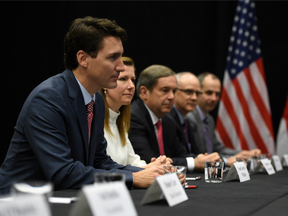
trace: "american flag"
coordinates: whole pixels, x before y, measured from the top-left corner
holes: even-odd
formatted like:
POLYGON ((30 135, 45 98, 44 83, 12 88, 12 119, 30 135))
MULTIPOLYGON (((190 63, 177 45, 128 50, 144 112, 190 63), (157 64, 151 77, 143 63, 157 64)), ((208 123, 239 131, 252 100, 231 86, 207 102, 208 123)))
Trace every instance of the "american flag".
POLYGON ((274 142, 274 135, 270 108, 262 57, 261 58, 260 41, 258 38, 257 19, 255 13, 255 3, 250 0, 240 0, 237 5, 228 52, 227 63, 224 75, 223 85, 217 119, 216 132, 219 138, 223 143, 227 147, 240 150, 247 150, 257 148, 261 149, 262 153, 269 154, 274 154, 275 147, 274 142))
POLYGON ((282 158, 284 154, 288 154, 288 93, 287 96, 286 103, 282 117, 280 121, 280 123, 277 135, 277 144, 276 142, 277 155, 279 155, 281 159, 282 158))

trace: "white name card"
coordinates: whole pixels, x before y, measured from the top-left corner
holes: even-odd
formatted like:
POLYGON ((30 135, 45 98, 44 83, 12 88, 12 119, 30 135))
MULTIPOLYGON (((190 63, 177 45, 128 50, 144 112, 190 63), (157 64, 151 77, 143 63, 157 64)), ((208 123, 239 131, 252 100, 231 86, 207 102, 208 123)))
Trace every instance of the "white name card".
POLYGON ((288 154, 284 154, 282 160, 283 167, 284 166, 286 166, 287 168, 288 164, 288 154))
POLYGON ((70 213, 70 216, 96 216, 94 215, 101 216, 137 216, 137 213, 129 192, 126 186, 123 182, 114 182, 112 183, 106 183, 90 185, 87 185, 82 188, 79 199, 75 205, 70 213))
POLYGON ((187 194, 186 193, 178 177, 175 172, 171 174, 169 174, 156 177, 156 179, 152 185, 148 188, 146 193, 145 194, 141 203, 141 205, 156 201, 162 199, 164 195, 170 207, 171 207, 180 203, 184 201, 188 200, 187 194))
POLYGON ((40 216, 38 215, 45 216, 51 216, 51 212, 48 203, 47 199, 44 196, 40 195, 20 195, 18 196, 12 197, 11 201, 0 202, 0 215, 7 216, 40 216))
POLYGON ((276 171, 280 171, 283 170, 283 169, 280 158, 278 155, 273 155, 272 158, 272 162, 276 170, 276 171))
POLYGON ((235 162, 231 167, 225 179, 225 181, 230 181, 235 179, 239 179, 241 183, 242 182, 250 180, 250 176, 246 166, 244 163, 245 162, 235 162))
POLYGON ((260 160, 265 169, 269 175, 274 174, 275 174, 275 171, 270 161, 268 160, 270 159, 264 158, 266 159, 262 159, 260 160))

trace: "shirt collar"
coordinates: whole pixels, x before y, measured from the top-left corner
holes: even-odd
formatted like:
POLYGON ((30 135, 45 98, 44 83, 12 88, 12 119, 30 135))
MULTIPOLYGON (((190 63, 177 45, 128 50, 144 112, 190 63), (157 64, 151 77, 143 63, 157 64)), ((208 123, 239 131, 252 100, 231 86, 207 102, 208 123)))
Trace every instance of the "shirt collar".
POLYGON ((91 101, 91 99, 95 102, 95 94, 91 97, 91 95, 89 93, 82 85, 76 77, 75 75, 75 77, 80 87, 84 100, 85 105, 89 104, 91 101))
POLYGON ((202 109, 197 105, 196 108, 198 112, 202 122, 203 120, 204 122, 204 120, 206 117, 206 115, 202 109))
POLYGON ((154 125, 160 120, 162 120, 158 118, 150 109, 147 105, 143 102, 149 113, 153 124, 154 125))
POLYGON ((185 124, 184 123, 184 118, 185 118, 179 111, 176 107, 175 104, 173 106, 179 118, 181 125, 185 124))

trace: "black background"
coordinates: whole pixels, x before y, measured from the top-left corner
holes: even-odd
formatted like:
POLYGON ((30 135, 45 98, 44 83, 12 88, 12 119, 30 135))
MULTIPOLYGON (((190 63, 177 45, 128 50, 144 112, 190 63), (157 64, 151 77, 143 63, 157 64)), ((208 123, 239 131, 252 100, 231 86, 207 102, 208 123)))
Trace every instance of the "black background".
MULTIPOLYGON (((134 58, 137 75, 145 68, 153 64, 160 64, 168 66, 176 72, 185 71, 190 71, 196 74, 206 71, 214 72, 222 81, 224 73, 229 42, 237 1, 127 1, 105 1, 17 2, 11 2, 0 2, 0 16, 1 30, 0 34, 1 52, 1 126, 0 163, 4 160, 18 115, 25 100, 32 89, 45 79, 64 70, 63 59, 63 40, 73 20, 80 17, 90 16, 115 20, 120 26, 127 30, 128 39, 124 44, 124 55, 134 58)), ((256 1, 256 14, 258 18, 258 27, 265 72, 273 121, 275 138, 284 107, 287 93, 287 60, 288 36, 287 27, 288 15, 287 10, 288 2, 280 1, 256 1)), ((217 109, 211 113, 216 118, 217 109)))

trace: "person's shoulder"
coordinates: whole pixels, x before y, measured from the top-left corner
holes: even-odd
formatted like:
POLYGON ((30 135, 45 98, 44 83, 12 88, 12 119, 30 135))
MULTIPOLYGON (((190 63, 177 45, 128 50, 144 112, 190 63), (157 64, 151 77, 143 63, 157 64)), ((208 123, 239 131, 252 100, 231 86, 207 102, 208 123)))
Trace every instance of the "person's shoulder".
POLYGON ((133 100, 131 104, 131 112, 138 112, 142 105, 144 105, 142 100, 139 98, 137 98, 133 100))
POLYGON ((197 117, 198 113, 196 109, 195 109, 192 111, 188 112, 186 116, 188 117, 186 118, 193 118, 194 119, 196 115, 197 117))
POLYGON ((52 90, 57 90, 57 89, 62 87, 64 83, 65 87, 66 86, 66 82, 64 76, 64 72, 60 73, 57 74, 50 77, 43 81, 37 86, 36 86, 34 90, 39 91, 47 89, 52 90))
POLYGON ((174 106, 173 106, 169 113, 168 112, 165 116, 167 115, 174 119, 179 116, 177 116, 177 113, 174 106))
POLYGON ((166 114, 162 119, 162 122, 166 124, 169 124, 167 123, 174 125, 178 124, 177 123, 174 118, 170 115, 168 114, 170 113, 166 114))

